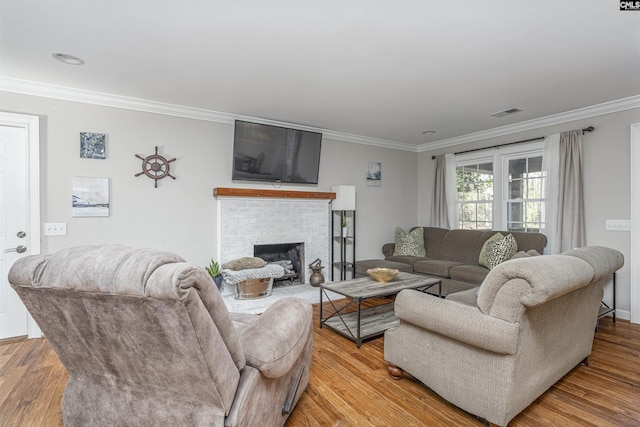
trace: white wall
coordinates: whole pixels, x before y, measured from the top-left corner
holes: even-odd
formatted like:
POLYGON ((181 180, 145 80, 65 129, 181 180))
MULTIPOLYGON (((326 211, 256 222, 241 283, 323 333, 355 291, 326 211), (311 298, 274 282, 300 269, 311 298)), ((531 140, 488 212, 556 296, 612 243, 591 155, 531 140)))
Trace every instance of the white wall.
MULTIPOLYGON (((630 274, 629 270, 630 242, 630 232, 605 231, 605 219, 630 219, 630 128, 631 124, 640 122, 640 109, 634 109, 543 128, 496 138, 483 140, 436 151, 420 153, 419 158, 419 223, 428 225, 430 220, 430 205, 433 192, 433 178, 435 171, 435 162, 431 159, 431 155, 449 152, 457 152, 480 147, 492 147, 496 145, 571 130, 584 128, 591 125, 595 126, 595 131, 584 135, 583 140, 586 224, 587 245, 601 245, 616 249, 623 253, 627 262, 617 275, 617 299, 618 308, 624 311, 630 311, 630 274)), ((612 303, 610 284, 605 291, 605 301, 612 303)))
MULTIPOLYGON (((11 93, 1 92, 0 110, 41 116, 41 222, 67 222, 67 236, 42 237, 42 253, 51 253, 64 247, 89 244, 119 243, 163 249, 177 253, 190 262, 203 265, 216 257, 216 204, 212 194, 213 187, 236 187, 273 188, 268 184, 231 182, 233 125, 11 93), (110 177, 111 215, 107 218, 72 218, 71 201, 71 182, 73 176, 110 177), (159 155, 178 158, 171 165, 171 172, 177 179, 164 178, 154 189, 153 181, 145 176, 135 177, 142 169, 142 163, 134 154, 146 156, 154 153, 154 146, 159 146, 159 155), (79 158, 79 132, 107 133, 107 160, 95 160, 79 158)), ((355 185, 357 202, 357 259, 381 257, 381 244, 393 240, 393 231, 396 224, 407 228, 417 221, 417 153, 343 142, 324 138, 318 186, 282 186, 283 189, 329 191, 333 185, 355 185), (382 188, 365 187, 365 173, 368 160, 382 162, 382 188)))

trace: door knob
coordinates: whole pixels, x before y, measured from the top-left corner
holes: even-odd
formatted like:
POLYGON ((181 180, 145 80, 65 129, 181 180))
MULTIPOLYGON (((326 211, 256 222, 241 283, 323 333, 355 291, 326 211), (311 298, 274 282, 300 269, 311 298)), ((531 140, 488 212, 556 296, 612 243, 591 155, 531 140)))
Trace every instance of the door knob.
POLYGON ((20 245, 15 248, 12 248, 6 249, 2 252, 7 253, 12 252, 14 251, 19 253, 23 253, 26 252, 27 248, 25 246, 21 245, 20 245))

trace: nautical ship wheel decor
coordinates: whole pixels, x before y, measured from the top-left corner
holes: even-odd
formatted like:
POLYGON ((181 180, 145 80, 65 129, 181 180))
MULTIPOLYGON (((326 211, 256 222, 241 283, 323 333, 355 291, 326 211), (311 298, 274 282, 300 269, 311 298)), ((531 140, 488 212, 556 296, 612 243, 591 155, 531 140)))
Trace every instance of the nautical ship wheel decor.
POLYGON ((137 173, 135 176, 137 177, 143 174, 154 180, 154 186, 156 189, 158 180, 165 178, 167 176, 175 180, 176 178, 169 173, 170 167, 170 163, 176 160, 175 158, 168 160, 162 156, 158 155, 158 148, 156 145, 155 150, 155 154, 145 157, 136 154, 134 155, 142 161, 142 172, 137 173))

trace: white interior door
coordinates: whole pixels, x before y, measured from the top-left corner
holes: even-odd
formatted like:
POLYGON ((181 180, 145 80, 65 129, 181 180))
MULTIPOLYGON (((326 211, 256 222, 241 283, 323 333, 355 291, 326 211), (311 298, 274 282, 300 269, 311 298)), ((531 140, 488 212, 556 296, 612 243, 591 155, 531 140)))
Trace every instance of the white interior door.
POLYGON ((38 254, 40 248, 39 241, 38 162, 38 124, 37 117, 19 115, 7 113, 0 113, 0 339, 28 335, 32 337, 41 334, 16 293, 10 286, 7 279, 9 269, 18 258, 31 254, 38 254))

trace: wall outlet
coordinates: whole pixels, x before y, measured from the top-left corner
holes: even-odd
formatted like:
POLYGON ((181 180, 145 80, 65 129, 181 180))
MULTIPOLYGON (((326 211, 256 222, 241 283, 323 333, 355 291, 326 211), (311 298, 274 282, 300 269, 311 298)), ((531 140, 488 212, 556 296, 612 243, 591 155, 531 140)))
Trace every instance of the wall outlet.
POLYGON ((605 230, 612 231, 631 231, 631 224, 630 220, 614 219, 606 219, 605 222, 605 230))
POLYGON ((68 233, 67 232, 66 228, 67 224, 63 222, 64 223, 44 223, 44 236, 54 236, 65 235, 68 233))

